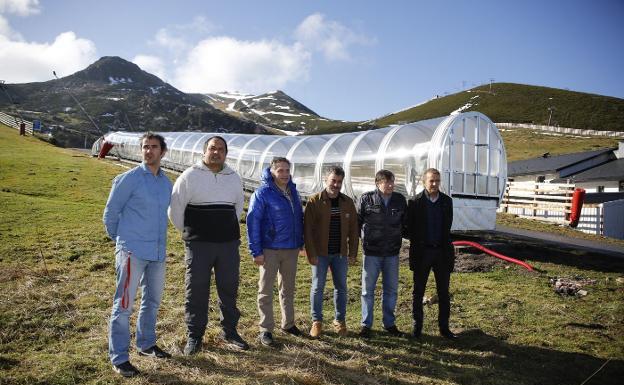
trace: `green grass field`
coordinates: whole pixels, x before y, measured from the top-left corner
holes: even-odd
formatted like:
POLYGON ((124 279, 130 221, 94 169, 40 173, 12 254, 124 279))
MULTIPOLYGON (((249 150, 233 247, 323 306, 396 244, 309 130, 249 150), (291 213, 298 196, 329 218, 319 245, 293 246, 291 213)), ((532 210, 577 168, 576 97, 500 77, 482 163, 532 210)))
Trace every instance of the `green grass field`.
POLYGON ((618 139, 606 137, 581 137, 570 135, 555 136, 548 133, 527 129, 515 128, 517 129, 501 131, 501 133, 506 149, 508 162, 539 157, 548 151, 552 156, 557 155, 587 151, 591 151, 603 148, 618 148, 618 139))
MULTIPOLYGON (((97 160, 79 152, 57 148, 31 137, 18 137, 17 131, 0 126, 0 380, 0 384, 408 384, 580 384, 598 371, 586 384, 619 384, 624 374, 624 284, 620 282, 624 274, 624 261, 607 261, 594 255, 568 253, 552 260, 538 257, 526 260, 540 270, 534 274, 515 266, 499 266, 488 272, 452 274, 452 304, 451 327, 460 334, 460 340, 452 343, 436 335, 436 305, 426 306, 425 335, 420 341, 388 337, 380 331, 381 307, 375 307, 375 336, 368 342, 355 337, 360 317, 360 267, 349 269, 348 337, 340 338, 330 331, 319 340, 295 338, 276 332, 280 344, 276 349, 262 347, 257 341, 256 283, 258 275, 244 244, 241 248, 240 333, 252 346, 248 352, 231 352, 218 342, 218 308, 213 287, 210 320, 201 354, 190 358, 180 355, 186 339, 183 318, 184 282, 183 245, 178 234, 170 226, 166 288, 159 316, 159 344, 174 354, 172 360, 156 361, 139 356, 132 349, 131 358, 144 375, 127 381, 112 372, 107 355, 107 325, 114 283, 113 244, 106 236, 100 219, 113 177, 125 170, 114 162, 97 160), (589 293, 586 297, 563 297, 554 293, 548 282, 551 276, 593 278, 597 283, 586 287, 589 293)), ((306 331, 310 328, 309 311, 310 269, 304 259, 300 260, 295 306, 298 326, 306 331)), ((411 325, 411 276, 406 264, 401 266, 397 326, 407 332, 411 325)), ((325 296, 325 320, 332 320, 331 287, 329 281, 325 296)), ((427 296, 436 292, 431 276, 427 296)))

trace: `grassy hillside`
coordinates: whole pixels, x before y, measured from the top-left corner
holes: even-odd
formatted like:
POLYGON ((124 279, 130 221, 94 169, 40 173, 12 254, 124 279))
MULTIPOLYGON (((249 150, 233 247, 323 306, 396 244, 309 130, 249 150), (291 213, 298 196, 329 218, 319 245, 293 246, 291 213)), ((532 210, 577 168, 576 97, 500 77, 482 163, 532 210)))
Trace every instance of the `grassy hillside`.
MULTIPOLYGON (((218 306, 212 289, 210 320, 202 353, 191 358, 180 355, 186 339, 183 319, 184 277, 183 246, 178 234, 170 227, 166 287, 158 322, 159 344, 174 354, 172 360, 156 361, 138 356, 132 348, 130 357, 145 375, 126 381, 112 372, 107 356, 107 325, 114 285, 113 243, 106 238, 100 218, 113 177, 124 170, 119 165, 49 145, 30 137, 18 137, 17 131, 0 126, 0 355, 0 385, 11 384, 399 384, 580 384, 606 364, 587 384, 618 384, 624 373, 624 287, 619 281, 624 271, 624 261, 606 261, 597 255, 562 253, 552 260, 537 252, 526 260, 540 270, 531 274, 515 266, 497 265, 490 271, 452 274, 452 303, 451 326, 460 333, 460 340, 452 343, 436 335, 436 305, 426 306, 425 335, 420 341, 387 337, 380 330, 381 311, 377 301, 374 328, 379 332, 366 342, 354 336, 360 317, 360 267, 350 268, 347 319, 351 335, 342 339, 329 331, 321 340, 297 339, 276 331, 280 346, 274 349, 262 347, 257 341, 256 287, 258 275, 243 244, 241 248, 241 280, 239 304, 242 314, 239 330, 252 346, 247 353, 229 351, 218 342, 218 306), (547 278, 553 276, 595 278, 596 283, 587 287, 589 294, 583 298, 564 297, 554 294, 547 278)), ((306 331, 310 326, 309 313, 310 268, 300 259, 295 307, 298 326, 306 331)), ((402 263, 396 325, 403 330, 411 329, 411 278, 407 266, 402 263)), ((330 281, 325 296, 325 320, 332 320, 330 281)), ((432 276, 426 295, 435 294, 432 276)))
POLYGON ((563 154, 594 150, 602 148, 613 148, 618 147, 618 139, 606 137, 581 137, 573 135, 564 135, 554 134, 546 132, 520 128, 513 129, 505 129, 500 132, 506 149, 508 162, 538 157, 548 152, 552 155, 559 155, 563 154))
POLYGON ((552 88, 509 83, 493 83, 491 91, 489 85, 477 87, 470 90, 438 98, 413 108, 372 121, 381 127, 402 122, 410 122, 448 115, 453 111, 469 103, 473 105, 463 111, 480 111, 496 122, 547 124, 550 116, 549 108, 553 107, 550 124, 570 128, 616 131, 624 131, 624 99, 552 88))

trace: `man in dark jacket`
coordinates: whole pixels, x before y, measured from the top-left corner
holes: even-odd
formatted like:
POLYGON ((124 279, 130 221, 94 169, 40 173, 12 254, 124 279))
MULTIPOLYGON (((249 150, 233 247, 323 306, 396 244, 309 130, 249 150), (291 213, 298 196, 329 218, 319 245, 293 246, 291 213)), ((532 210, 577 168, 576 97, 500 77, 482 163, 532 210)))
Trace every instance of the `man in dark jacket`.
POLYGON ((399 266, 399 252, 401 247, 407 206, 405 197, 399 193, 394 192, 394 174, 387 170, 379 170, 375 177, 376 189, 365 193, 360 197, 358 207, 358 215, 364 255, 362 275, 362 316, 360 336, 364 338, 370 338, 373 319, 374 292, 378 276, 382 273, 382 282, 383 294, 382 298, 383 326, 388 333, 394 336, 403 336, 395 324, 395 316, 394 312, 397 299, 399 266))
POLYGON ((451 242, 450 233, 453 217, 453 203, 451 198, 439 190, 440 184, 440 172, 433 167, 425 171, 423 178, 424 190, 408 202, 407 226, 410 243, 409 256, 410 268, 413 272, 414 287, 413 292, 413 314, 414 326, 413 335, 416 339, 421 336, 423 323, 423 306, 422 302, 429 273, 433 269, 439 303, 438 325, 441 335, 454 340, 457 336, 449 330, 450 303, 449 286, 450 276, 454 263, 454 248, 451 242))
POLYGON ((279 274, 281 317, 281 327, 285 332, 297 336, 302 334, 295 324, 294 309, 295 279, 299 252, 303 245, 303 211, 300 197, 290 176, 290 163, 288 159, 280 157, 272 160, 270 167, 263 171, 261 187, 255 191, 250 200, 247 218, 247 226, 249 246, 255 264, 259 266, 258 308, 260 317, 260 343, 269 346, 273 345, 274 318, 273 313, 273 290, 275 279, 279 274))

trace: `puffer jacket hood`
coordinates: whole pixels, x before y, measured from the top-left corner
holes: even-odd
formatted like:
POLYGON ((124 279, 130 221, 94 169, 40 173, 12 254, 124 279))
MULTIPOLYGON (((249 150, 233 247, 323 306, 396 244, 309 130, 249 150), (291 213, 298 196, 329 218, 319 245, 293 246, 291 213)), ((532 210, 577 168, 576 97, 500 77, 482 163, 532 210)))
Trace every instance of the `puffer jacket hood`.
POLYGON ((264 169, 262 173, 261 178, 262 185, 269 185, 272 183, 274 183, 274 180, 269 167, 268 167, 264 169))
MULTIPOLYGON (((274 188, 279 189, 276 184, 272 174, 271 175, 270 167, 266 167, 263 171, 261 177, 261 186, 265 185, 274 188)), ((296 191, 296 185, 292 180, 292 175, 288 183, 288 188, 292 190, 295 189, 296 191)))
POLYGON ((293 204, 276 185, 268 167, 263 170, 261 186, 255 191, 251 198, 247 218, 247 226, 249 246, 252 256, 262 255, 264 249, 294 249, 303 247, 303 210, 300 197, 296 189, 296 185, 290 180, 287 185, 293 204))

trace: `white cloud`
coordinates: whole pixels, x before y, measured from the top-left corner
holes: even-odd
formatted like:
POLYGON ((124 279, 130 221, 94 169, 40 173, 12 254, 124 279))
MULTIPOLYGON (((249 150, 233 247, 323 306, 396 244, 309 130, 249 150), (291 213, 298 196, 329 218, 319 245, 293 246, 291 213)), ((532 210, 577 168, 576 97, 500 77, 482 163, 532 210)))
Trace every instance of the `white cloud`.
POLYGON ((161 28, 156 34, 154 42, 156 44, 163 47, 177 52, 188 48, 188 44, 184 38, 175 36, 166 28, 161 28))
POLYGON ((324 14, 316 13, 307 17, 300 23, 295 32, 295 37, 305 46, 311 49, 322 52, 328 60, 348 60, 352 57, 349 52, 349 48, 354 45, 368 45, 374 43, 375 40, 364 35, 355 32, 336 21, 326 20, 324 14))
POLYGON ((20 83, 51 80, 53 76, 52 71, 56 71, 61 76, 69 75, 84 68, 93 62, 97 57, 94 43, 86 39, 78 38, 75 33, 70 31, 59 34, 52 43, 26 42, 20 33, 12 29, 8 21, 2 14, 16 14, 20 16, 25 16, 40 13, 39 0, 0 0, 0 63, 2 63, 2 76, 5 81, 12 83, 20 83))
POLYGON ((2 76, 7 82, 18 83, 50 80, 52 76, 52 71, 55 70, 59 76, 66 76, 84 68, 97 59, 95 44, 87 39, 78 38, 74 32, 69 31, 59 34, 52 43, 38 43, 13 40, 9 37, 4 35, 0 35, 0 63, 2 63, 2 76))
POLYGON ((172 25, 159 29, 150 43, 154 47, 163 49, 158 54, 142 55, 137 56, 134 61, 146 70, 162 77, 169 73, 171 84, 186 92, 203 92, 238 91, 250 93, 260 93, 272 89, 284 88, 288 83, 308 81, 312 52, 320 52, 329 60, 350 60, 352 47, 371 44, 374 40, 355 32, 334 20, 328 20, 321 13, 315 13, 304 19, 293 33, 292 37, 294 42, 290 44, 274 40, 243 41, 227 36, 213 36, 198 41, 198 37, 214 31, 216 27, 200 15, 188 24, 172 25))
POLYGON ((197 16, 189 23, 172 25, 159 29, 154 38, 150 43, 154 45, 162 47, 172 51, 176 55, 189 50, 193 47, 193 42, 199 40, 198 36, 205 35, 217 28, 202 16, 197 16))
POLYGON ((131 61, 136 64, 143 70, 157 76, 163 80, 167 79, 165 66, 163 62, 159 57, 150 55, 138 55, 131 61))
POLYGON ((187 31, 206 34, 211 32, 217 29, 217 26, 210 22, 203 16, 199 15, 194 18, 192 22, 187 24, 175 25, 174 28, 180 31, 187 31))
POLYGON ((15 40, 23 40, 22 35, 12 29, 7 19, 0 15, 0 36, 4 36, 10 39, 15 40))
POLYGON ((225 90, 258 93, 271 89, 281 88, 287 83, 299 80, 307 80, 310 62, 310 53, 303 48, 302 44, 287 45, 274 41, 243 41, 228 37, 216 37, 202 40, 192 48, 180 66, 175 69, 173 85, 186 92, 216 92, 225 90))
POLYGON ((31 14, 35 14, 40 12, 39 0, 0 0, 0 13, 9 13, 16 14, 22 16, 27 16, 31 14))

